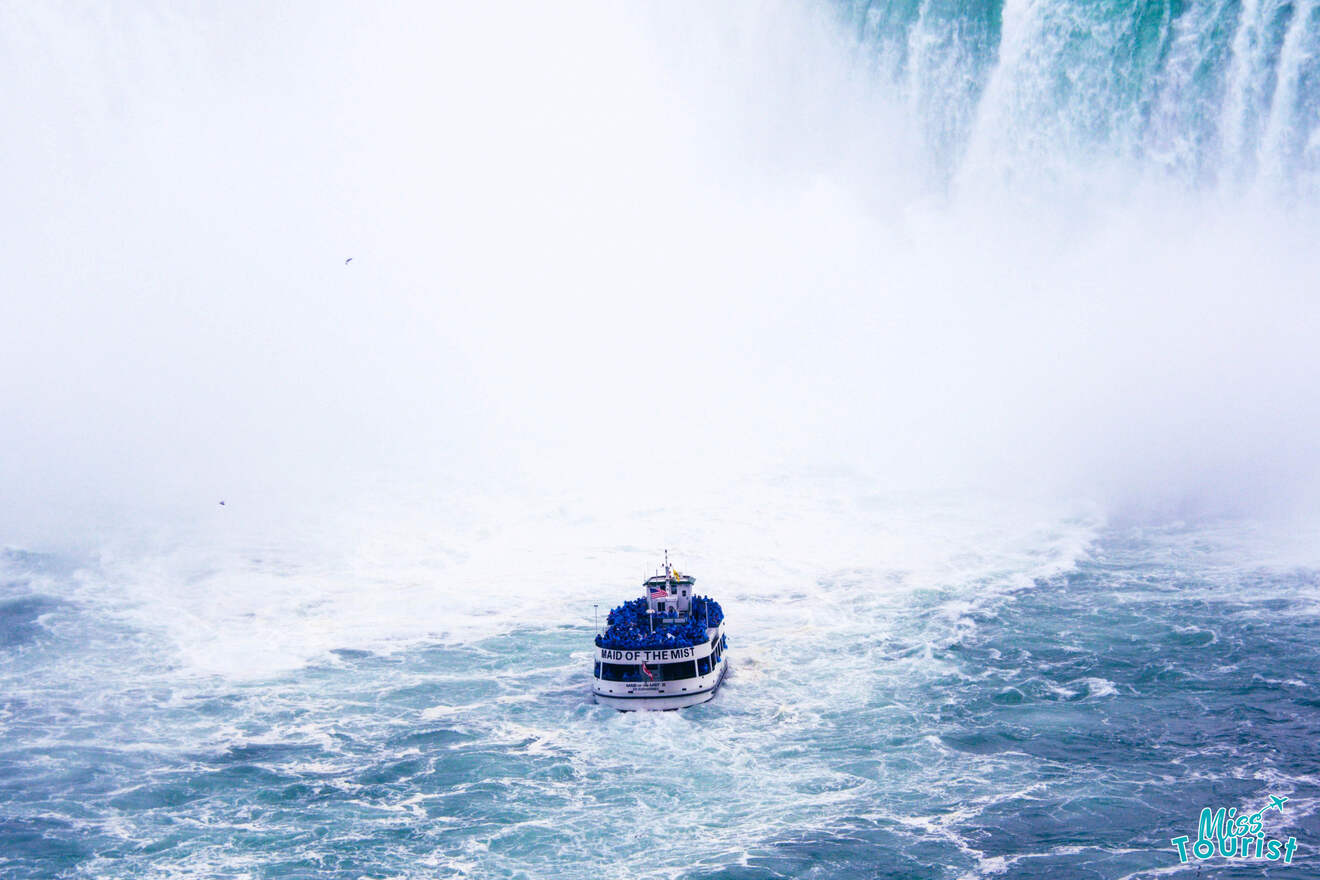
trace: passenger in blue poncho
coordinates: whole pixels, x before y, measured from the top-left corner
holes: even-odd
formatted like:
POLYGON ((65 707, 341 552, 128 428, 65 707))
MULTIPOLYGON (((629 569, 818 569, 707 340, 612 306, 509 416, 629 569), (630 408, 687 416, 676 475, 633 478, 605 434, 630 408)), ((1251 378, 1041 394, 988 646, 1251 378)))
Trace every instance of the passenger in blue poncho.
POLYGON ((597 645, 611 649, 646 650, 693 646, 705 642, 707 629, 717 627, 723 618, 722 610, 717 602, 706 597, 693 597, 691 615, 680 621, 668 620, 658 621, 648 612, 646 598, 632 600, 611 610, 607 616, 607 629, 603 636, 598 637, 597 645))

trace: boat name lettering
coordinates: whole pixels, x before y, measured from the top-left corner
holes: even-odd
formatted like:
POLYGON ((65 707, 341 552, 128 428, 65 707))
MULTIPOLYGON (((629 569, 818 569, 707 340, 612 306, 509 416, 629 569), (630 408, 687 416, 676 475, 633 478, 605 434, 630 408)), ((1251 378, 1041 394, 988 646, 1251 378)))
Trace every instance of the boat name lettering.
POLYGON ((652 662, 659 663, 690 658, 694 656, 695 647, 678 648, 659 650, 629 650, 601 649, 602 660, 611 661, 619 661, 631 663, 640 662, 652 662))

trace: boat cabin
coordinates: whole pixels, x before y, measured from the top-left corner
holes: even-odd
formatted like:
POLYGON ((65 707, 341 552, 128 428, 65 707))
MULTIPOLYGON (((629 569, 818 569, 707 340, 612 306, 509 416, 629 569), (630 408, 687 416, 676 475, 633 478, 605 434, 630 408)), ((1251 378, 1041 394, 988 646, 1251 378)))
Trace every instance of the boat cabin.
POLYGON ((695 581, 693 577, 680 575, 676 572, 666 575, 657 575, 644 581, 648 612, 663 617, 673 617, 684 620, 690 613, 692 608, 692 592, 695 581))

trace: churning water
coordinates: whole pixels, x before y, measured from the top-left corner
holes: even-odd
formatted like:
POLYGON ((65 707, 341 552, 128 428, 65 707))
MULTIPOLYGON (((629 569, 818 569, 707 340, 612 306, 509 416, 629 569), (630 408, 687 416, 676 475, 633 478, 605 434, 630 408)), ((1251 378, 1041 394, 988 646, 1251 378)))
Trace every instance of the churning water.
POLYGON ((622 13, 616 8, 352 11, 327 2, 302 15, 143 7, 98 16, 41 5, 0 7, 7 189, 26 208, 7 218, 0 350, 0 798, 0 876, 7 878, 985 878, 1320 877, 1320 560, 1301 523, 1315 498, 1319 429, 1320 2, 1313 0, 898 0, 622 13), (665 548, 727 612, 732 673, 714 701, 678 713, 616 713, 590 701, 593 614, 635 596, 665 548), (1291 860, 1180 860, 1173 838, 1196 837, 1202 807, 1257 811, 1272 795, 1289 799, 1264 830, 1298 843, 1291 860))
POLYGON ((1270 833, 1301 839, 1292 870, 1309 877, 1320 797, 1316 575, 1244 525, 1107 526, 1093 510, 1005 509, 981 499, 892 497, 837 479, 795 481, 728 499, 687 499, 682 543, 712 548, 683 561, 724 604, 731 624, 732 675, 714 702, 677 713, 619 713, 590 702, 591 608, 636 593, 640 577, 608 579, 652 558, 638 547, 590 545, 600 533, 649 533, 670 509, 598 518, 584 510, 524 511, 542 549, 523 559, 497 536, 477 538, 452 557, 435 541, 391 549, 390 575, 308 570, 310 561, 247 549, 247 558, 158 559, 153 568, 15 552, 5 556, 0 784, 6 810, 0 852, 7 876, 238 877, 1153 877, 1178 865, 1169 839, 1193 831, 1201 806, 1291 798, 1270 833), (515 557, 504 577, 476 561, 490 550, 515 557), (418 603, 418 579, 429 593, 453 598, 418 603))

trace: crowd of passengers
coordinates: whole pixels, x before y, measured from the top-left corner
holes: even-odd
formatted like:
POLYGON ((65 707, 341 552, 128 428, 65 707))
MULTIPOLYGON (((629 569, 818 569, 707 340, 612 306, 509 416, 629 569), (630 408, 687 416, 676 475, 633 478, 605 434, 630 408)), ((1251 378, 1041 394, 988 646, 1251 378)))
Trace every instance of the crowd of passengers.
POLYGON ((607 627, 605 633, 596 637, 596 646, 619 650, 656 650, 668 648, 693 646, 705 643, 707 627, 717 628, 724 617, 719 602, 704 596, 693 596, 691 603, 691 610, 687 618, 682 621, 648 614, 647 599, 639 598, 612 609, 607 616, 607 627))

